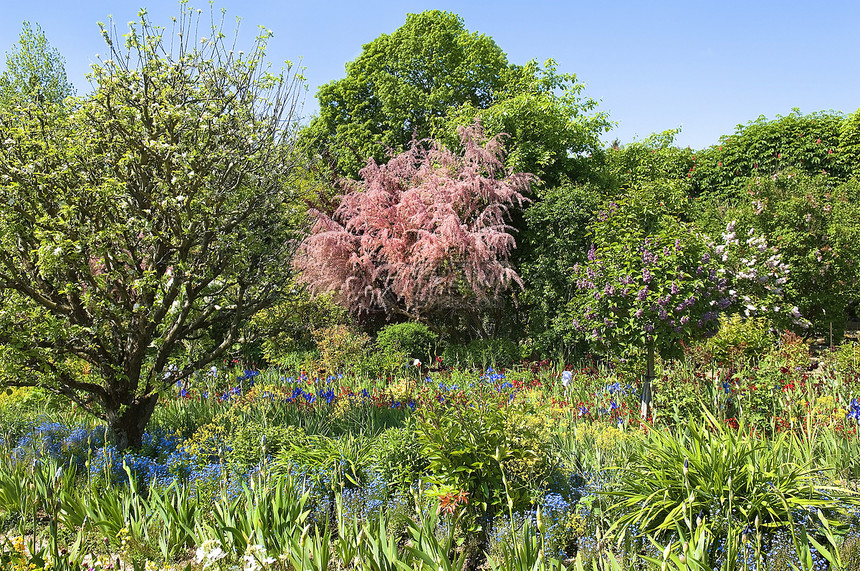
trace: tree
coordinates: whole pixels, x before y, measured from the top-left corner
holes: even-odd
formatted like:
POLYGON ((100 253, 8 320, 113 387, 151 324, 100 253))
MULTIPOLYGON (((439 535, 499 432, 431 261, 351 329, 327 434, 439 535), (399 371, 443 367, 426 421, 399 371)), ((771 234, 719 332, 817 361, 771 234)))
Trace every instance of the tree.
POLYGON ((587 335, 593 342, 614 351, 646 350, 647 365, 642 394, 642 416, 647 418, 650 408, 655 352, 668 356, 678 349, 678 341, 696 339, 714 330, 720 313, 734 306, 747 315, 764 315, 781 324, 787 316, 800 320, 796 307, 789 310, 782 305, 782 289, 788 269, 775 248, 769 246, 764 236, 757 236, 751 231, 745 239, 739 238, 734 223, 730 224, 718 245, 691 225, 680 221, 678 214, 686 209, 683 189, 664 182, 632 189, 623 199, 607 202, 591 229, 595 241, 588 255, 588 262, 575 269, 576 284, 580 294, 568 304, 566 311, 574 327, 587 335))
POLYGON ((346 64, 346 77, 321 86, 317 95, 320 108, 319 116, 312 121, 305 135, 331 154, 339 174, 355 178, 370 156, 380 163, 386 158, 387 149, 405 150, 414 137, 421 139, 431 137, 434 121, 446 116, 449 110, 467 102, 481 109, 490 105, 496 92, 502 88, 502 73, 508 66, 506 56, 490 37, 466 31, 461 17, 451 13, 433 10, 407 16, 406 23, 390 35, 384 34, 366 45, 357 59, 346 64))
POLYGON ((18 106, 0 113, 0 201, 0 329, 0 380, 7 386, 43 386, 74 401, 106 422, 121 449, 138 445, 161 392, 222 355, 235 341, 241 324, 258 310, 272 304, 288 272, 292 226, 288 215, 290 178, 296 169, 291 120, 300 84, 295 74, 271 75, 262 61, 269 32, 262 32, 247 55, 233 51, 224 43, 223 18, 212 26, 210 38, 195 37, 198 17, 185 8, 174 25, 173 46, 142 12, 123 43, 114 31, 101 27, 111 57, 93 68, 94 91, 67 114, 55 113, 52 104, 18 106))
POLYGON ((840 144, 846 141, 847 134, 840 135, 840 130, 844 132, 846 123, 840 113, 821 112, 804 115, 796 109, 786 116, 779 116, 774 120, 768 120, 762 116, 746 125, 739 125, 732 135, 721 137, 720 143, 698 153, 695 162, 690 172, 695 193, 732 199, 743 199, 748 177, 767 176, 784 171, 802 172, 811 175, 826 174, 840 180, 847 180, 853 166, 843 159, 840 144))
POLYGON ((64 66, 65 62, 59 51, 50 46, 42 29, 36 23, 35 30, 29 22, 24 22, 18 44, 11 52, 6 54, 6 69, 0 77, 0 106, 7 106, 17 99, 43 101, 59 104, 66 98, 75 95, 75 90, 67 78, 64 66))
POLYGON ((792 267, 785 288, 786 298, 793 305, 797 305, 804 317, 812 322, 812 332, 826 337, 830 335, 838 339, 843 335, 849 302, 857 299, 857 261, 860 256, 860 244, 856 241, 860 232, 860 196, 854 181, 839 185, 832 178, 820 175, 814 177, 792 170, 771 176, 751 178, 748 182, 747 199, 740 210, 749 225, 768 236, 770 241, 778 245, 785 260, 792 267))
MULTIPOLYGON (((433 318, 456 310, 471 315, 484 303, 496 298, 513 283, 522 283, 507 261, 515 243, 504 220, 510 205, 522 203, 532 177, 526 174, 505 172, 502 161, 503 149, 499 135, 482 144, 483 131, 477 125, 460 130, 463 153, 461 157, 435 143, 426 148, 419 140, 381 166, 371 159, 361 173, 363 184, 343 180, 346 190, 333 214, 315 211, 316 221, 309 237, 300 246, 295 265, 302 273, 302 279, 317 292, 333 292, 342 303, 358 314, 379 311, 433 324, 433 318)), ((473 320, 473 325, 480 330, 480 324, 473 320)))
POLYGON ((445 144, 455 144, 451 139, 457 125, 469 124, 478 119, 487 133, 507 133, 506 145, 509 150, 506 160, 507 167, 515 172, 529 172, 536 177, 535 185, 539 190, 589 180, 593 174, 592 155, 602 153, 601 134, 609 130, 611 124, 605 112, 595 112, 597 101, 581 95, 584 87, 574 74, 558 73, 556 61, 549 59, 542 66, 533 60, 522 66, 512 65, 502 71, 501 80, 502 86, 483 108, 469 100, 450 110, 444 128, 436 135, 446 137, 445 144))

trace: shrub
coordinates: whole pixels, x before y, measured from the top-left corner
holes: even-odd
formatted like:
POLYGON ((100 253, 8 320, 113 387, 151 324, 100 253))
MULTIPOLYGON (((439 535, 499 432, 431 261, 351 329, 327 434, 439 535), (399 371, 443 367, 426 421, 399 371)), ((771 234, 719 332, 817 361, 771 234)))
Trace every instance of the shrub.
POLYGON ((304 354, 314 349, 314 331, 348 323, 349 319, 346 310, 336 304, 329 295, 315 296, 295 287, 293 292, 275 306, 259 312, 252 317, 246 336, 259 341, 263 357, 270 363, 285 367, 294 368, 302 363, 304 354))
POLYGON ((826 362, 838 373, 842 375, 848 375, 860 373, 860 343, 853 341, 844 341, 825 357, 826 362))
POLYGON ((227 455, 230 464, 236 468, 238 473, 243 473, 260 462, 268 456, 274 457, 293 446, 303 443, 307 438, 304 430, 300 427, 289 425, 264 425, 258 422, 253 422, 243 425, 237 426, 229 441, 230 450, 227 455))
POLYGON ((454 344, 447 346, 443 353, 443 360, 446 365, 453 366, 486 368, 487 366, 506 367, 520 360, 519 347, 511 340, 507 338, 494 338, 492 339, 480 339, 474 340, 466 345, 454 344))
POLYGON ((703 348, 710 358, 718 363, 733 364, 756 361, 770 349, 777 342, 777 338, 770 330, 769 323, 765 318, 757 317, 744 318, 736 313, 730 317, 721 316, 718 331, 713 337, 703 342, 703 348))
POLYGON ((381 329, 377 336, 376 343, 382 353, 392 355, 399 353, 404 355, 408 358, 416 358, 425 363, 431 362, 434 356, 438 335, 431 331, 426 325, 414 322, 406 322, 389 325, 381 329))
POLYGON ((313 331, 313 335, 320 355, 320 363, 328 375, 340 373, 355 372, 361 372, 366 366, 369 353, 368 349, 371 341, 368 335, 345 325, 337 325, 313 331))

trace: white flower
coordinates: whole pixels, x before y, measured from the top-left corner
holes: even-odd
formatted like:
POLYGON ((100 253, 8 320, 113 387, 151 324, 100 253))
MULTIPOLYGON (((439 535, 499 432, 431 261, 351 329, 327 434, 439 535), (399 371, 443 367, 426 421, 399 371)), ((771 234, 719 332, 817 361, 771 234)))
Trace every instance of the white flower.
POLYGON ((222 549, 217 541, 218 540, 210 539, 205 541, 197 548, 196 552, 195 561, 198 563, 203 563, 204 569, 212 565, 216 564, 216 562, 226 557, 226 553, 222 549))
POLYGON ((243 558, 245 562, 243 569, 243 571, 256 571, 263 568, 263 565, 270 565, 276 561, 277 559, 267 556, 265 547, 260 545, 249 545, 243 558))

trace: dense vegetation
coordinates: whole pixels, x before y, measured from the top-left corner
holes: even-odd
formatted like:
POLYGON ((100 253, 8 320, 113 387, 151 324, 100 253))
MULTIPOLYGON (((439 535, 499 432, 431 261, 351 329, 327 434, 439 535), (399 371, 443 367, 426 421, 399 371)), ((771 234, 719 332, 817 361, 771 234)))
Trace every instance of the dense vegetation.
POLYGON ((320 115, 301 126, 292 117, 301 78, 289 70, 274 76, 265 66, 266 31, 246 54, 229 48, 218 21, 200 38, 196 12, 182 7, 179 45, 168 46, 144 12, 123 39, 112 27, 102 30, 111 55, 92 69, 93 92, 76 98, 57 54, 37 26, 26 25, 0 79, 0 419, 0 565, 15 569, 494 569, 505 570, 594 569, 855 569, 860 567, 860 351, 850 332, 860 292, 860 113, 799 113, 747 123, 705 150, 679 149, 670 130, 626 145, 600 143, 611 124, 573 75, 559 72, 554 62, 513 65, 490 37, 468 31, 458 15, 436 11, 409 15, 404 26, 367 44, 342 78, 319 89, 320 115))

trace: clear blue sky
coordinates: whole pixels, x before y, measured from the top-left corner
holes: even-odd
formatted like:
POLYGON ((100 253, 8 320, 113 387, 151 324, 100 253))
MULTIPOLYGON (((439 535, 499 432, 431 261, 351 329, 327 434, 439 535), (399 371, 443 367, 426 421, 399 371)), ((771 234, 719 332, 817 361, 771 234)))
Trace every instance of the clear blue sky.
MULTIPOLYGON (((849 113, 860 108, 860 1, 815 2, 794 0, 685 2, 652 0, 527 2, 507 0, 462 2, 405 0, 327 2, 323 0, 299 1, 217 0, 214 7, 227 9, 228 18, 240 17, 246 46, 260 24, 274 31, 268 57, 276 66, 287 59, 304 63, 309 85, 305 109, 306 115, 316 111, 315 92, 319 85, 344 76, 344 64, 358 55, 363 44, 402 25, 406 14, 435 8, 458 13, 468 29, 490 35, 514 63, 555 58, 562 72, 575 73, 617 126, 607 139, 619 138, 623 144, 669 128, 683 127, 676 143, 698 149, 716 143, 719 136, 761 115, 771 118, 789 113, 795 106, 805 113, 829 109, 849 113)), ((65 56, 68 76, 82 95, 91 89, 84 77, 97 54, 106 51, 96 24, 111 17, 122 31, 144 5, 154 22, 168 26, 170 16, 178 13, 178 3, 172 0, 107 1, 103 0, 0 0, 0 52, 7 52, 17 40, 23 20, 40 23, 51 44, 65 56)), ((208 3, 195 0, 190 5, 208 10, 208 3)))

